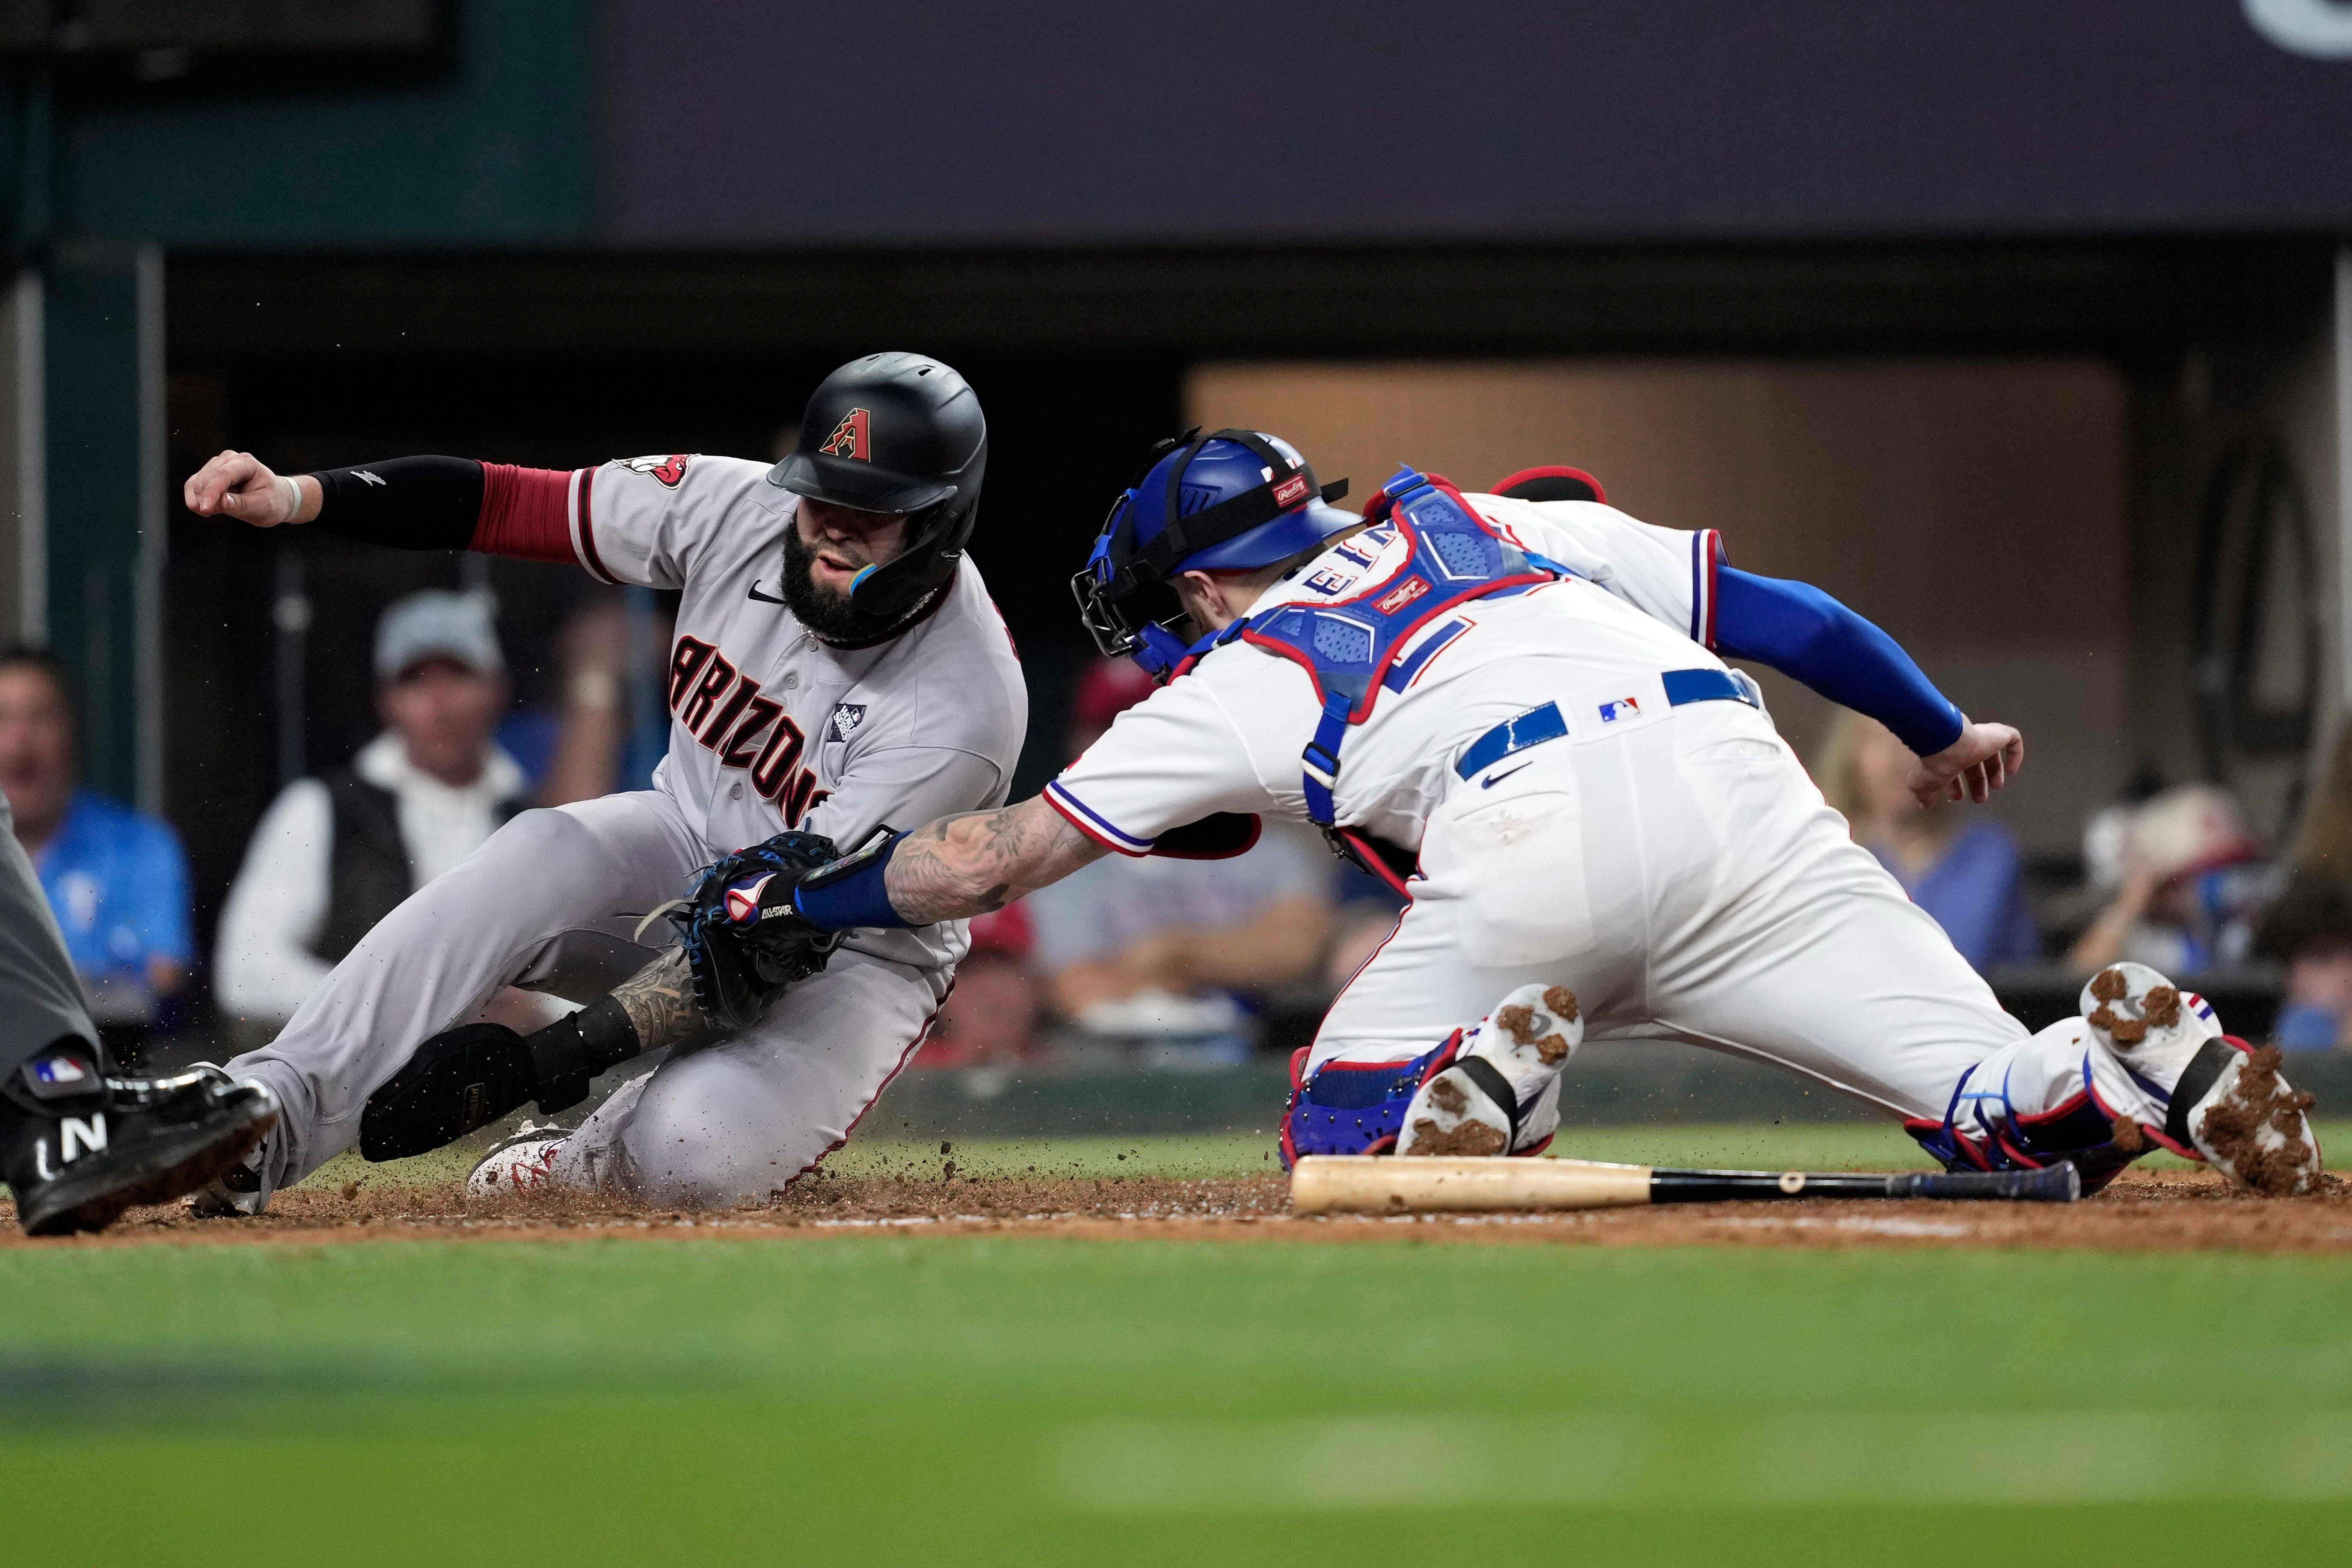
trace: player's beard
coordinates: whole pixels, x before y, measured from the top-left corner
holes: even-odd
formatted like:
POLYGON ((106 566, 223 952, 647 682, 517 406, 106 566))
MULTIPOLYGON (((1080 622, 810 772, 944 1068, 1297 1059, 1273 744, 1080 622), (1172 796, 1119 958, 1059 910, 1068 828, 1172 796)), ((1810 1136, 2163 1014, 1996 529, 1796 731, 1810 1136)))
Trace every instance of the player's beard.
POLYGON ((803 626, 822 638, 834 643, 856 643, 876 637, 889 630, 894 622, 855 607, 849 595, 818 585, 813 575, 814 552, 803 542, 797 525, 784 530, 783 595, 787 606, 803 626))

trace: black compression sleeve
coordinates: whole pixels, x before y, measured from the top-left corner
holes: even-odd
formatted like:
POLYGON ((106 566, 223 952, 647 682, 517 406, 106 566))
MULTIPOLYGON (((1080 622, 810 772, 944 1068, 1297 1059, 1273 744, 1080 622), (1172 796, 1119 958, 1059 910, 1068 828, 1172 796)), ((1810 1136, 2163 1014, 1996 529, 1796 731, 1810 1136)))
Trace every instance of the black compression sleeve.
POLYGON ((470 544, 480 512, 485 485, 483 465, 473 459, 439 456, 415 456, 315 472, 323 494, 321 513, 310 525, 331 534, 392 547, 415 550, 466 550, 470 544))

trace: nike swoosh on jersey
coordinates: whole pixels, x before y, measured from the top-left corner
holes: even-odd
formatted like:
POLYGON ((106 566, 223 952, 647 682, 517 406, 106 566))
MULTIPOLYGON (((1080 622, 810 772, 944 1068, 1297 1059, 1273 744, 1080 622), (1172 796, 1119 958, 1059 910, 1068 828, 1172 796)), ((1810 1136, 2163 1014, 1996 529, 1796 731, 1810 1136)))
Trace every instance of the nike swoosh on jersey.
POLYGON ((749 589, 747 596, 753 600, 776 605, 785 605, 786 599, 761 593, 758 580, 749 589))
POLYGON ((1532 765, 1531 760, 1502 773, 1491 775, 1481 781, 1481 789, 1490 789, 1496 784, 1532 765))

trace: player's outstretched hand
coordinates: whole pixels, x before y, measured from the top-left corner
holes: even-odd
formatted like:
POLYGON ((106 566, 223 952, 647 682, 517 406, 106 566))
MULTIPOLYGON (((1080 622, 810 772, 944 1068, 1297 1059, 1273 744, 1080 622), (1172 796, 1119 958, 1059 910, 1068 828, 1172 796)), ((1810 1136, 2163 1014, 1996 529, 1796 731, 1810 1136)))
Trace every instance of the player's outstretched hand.
POLYGON ((184 502, 191 511, 203 516, 226 515, 265 529, 297 521, 302 493, 293 482, 281 478, 250 453, 225 449, 184 483, 184 502))
POLYGON ((1921 759, 1912 771, 1908 788, 1924 807, 1939 798, 1968 799, 1981 804, 2021 769, 2025 749, 2021 732, 2010 725, 1970 721, 1964 718, 1962 732, 1953 744, 1939 752, 1921 759))

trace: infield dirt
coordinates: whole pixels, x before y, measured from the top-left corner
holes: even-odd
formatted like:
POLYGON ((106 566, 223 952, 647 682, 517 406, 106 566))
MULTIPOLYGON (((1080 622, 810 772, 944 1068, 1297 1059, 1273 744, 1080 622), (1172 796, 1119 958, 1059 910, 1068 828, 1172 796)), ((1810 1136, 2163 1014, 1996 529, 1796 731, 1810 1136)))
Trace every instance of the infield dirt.
POLYGON ((468 1195, 458 1184, 304 1187, 279 1194, 267 1214, 251 1219, 195 1219, 175 1205, 134 1210, 103 1236, 36 1241, 21 1237, 5 1205, 0 1247, 358 1243, 379 1239, 581 1239, 648 1236, 744 1240, 778 1236, 1004 1232, 1102 1239, 1187 1239, 1321 1244, 1402 1240, 1490 1245, 2062 1248, 2107 1250, 2352 1251, 2352 1182, 2331 1174, 2312 1196, 2278 1200, 2234 1191, 2212 1173, 2133 1172, 2098 1196, 2070 1205, 1930 1202, 1801 1202, 1699 1205, 1533 1215, 1303 1218, 1291 1214, 1284 1177, 814 1175, 768 1204, 725 1211, 674 1212, 569 1195, 493 1200, 468 1195))

